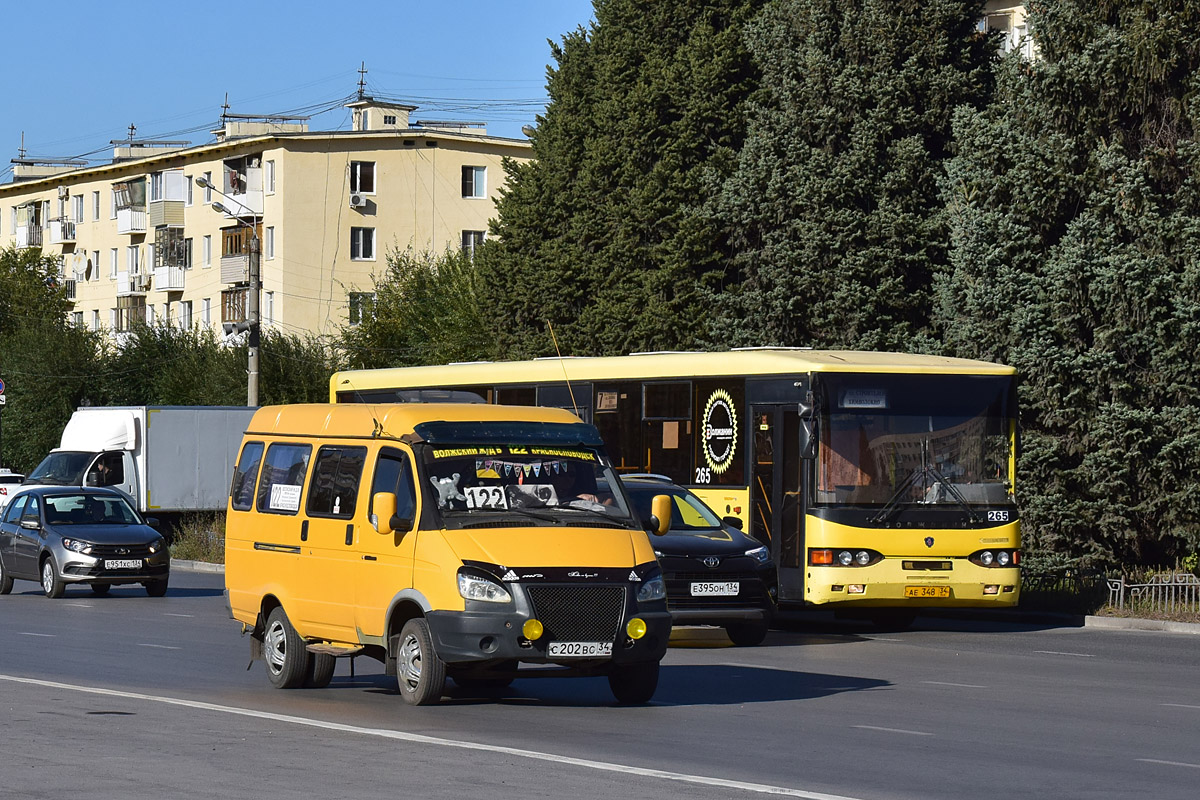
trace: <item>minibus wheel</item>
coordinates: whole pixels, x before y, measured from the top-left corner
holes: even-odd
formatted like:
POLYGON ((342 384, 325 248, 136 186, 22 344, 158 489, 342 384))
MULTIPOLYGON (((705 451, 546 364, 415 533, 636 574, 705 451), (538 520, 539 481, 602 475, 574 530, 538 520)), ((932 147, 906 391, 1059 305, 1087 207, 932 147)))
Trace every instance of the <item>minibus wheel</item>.
POLYGON ((741 622, 739 623, 730 623, 725 626, 725 630, 732 643, 737 646, 756 646, 762 643, 768 632, 768 626, 766 622, 741 622))
POLYGON ((264 633, 263 644, 264 657, 269 679, 276 688, 295 688, 301 686, 307 675, 310 657, 301 638, 290 623, 282 607, 277 605, 269 614, 264 633))
POLYGON ((445 684, 446 672, 445 664, 434 650, 427 622, 422 618, 414 618, 406 622, 401 631, 397 655, 397 681, 403 699, 411 705, 427 705, 440 701, 445 684))
POLYGON ((618 702, 622 704, 643 704, 649 701, 656 691, 659 675, 659 662, 638 662, 614 666, 608 677, 610 688, 618 702))
POLYGON ((336 666, 336 657, 323 653, 311 654, 310 661, 304 682, 304 688, 324 688, 328 686, 334 674, 336 666))

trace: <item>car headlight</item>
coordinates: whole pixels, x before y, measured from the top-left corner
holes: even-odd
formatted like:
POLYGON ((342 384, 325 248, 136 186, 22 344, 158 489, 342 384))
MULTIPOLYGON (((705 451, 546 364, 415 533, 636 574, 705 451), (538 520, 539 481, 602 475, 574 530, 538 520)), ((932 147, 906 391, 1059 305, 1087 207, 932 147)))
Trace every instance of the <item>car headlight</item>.
POLYGON ((747 551, 746 550, 745 555, 750 557, 760 564, 766 564, 770 559, 768 547, 761 546, 747 551))
POLYGON ((466 573, 458 573, 458 585, 461 596, 466 599, 495 603, 507 603, 513 599, 506 589, 493 581, 466 573))
POLYGON ((90 542, 64 537, 62 540, 64 546, 67 550, 84 554, 89 554, 93 548, 90 542))
POLYGON ((160 537, 148 546, 149 553, 154 554, 158 552, 166 547, 166 542, 164 538, 160 537))
POLYGON ((637 602, 651 602, 665 599, 666 595, 665 583, 661 575, 656 575, 646 580, 645 580, 639 588, 637 594, 637 602))

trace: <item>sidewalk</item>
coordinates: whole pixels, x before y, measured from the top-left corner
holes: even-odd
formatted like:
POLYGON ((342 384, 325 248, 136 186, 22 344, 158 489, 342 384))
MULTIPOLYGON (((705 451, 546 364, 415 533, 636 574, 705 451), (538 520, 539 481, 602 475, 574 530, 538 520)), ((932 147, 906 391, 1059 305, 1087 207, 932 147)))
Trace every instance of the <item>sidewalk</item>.
MULTIPOLYGON (((1099 616, 1084 616, 1043 612, 1025 612, 1017 610, 973 613, 968 610, 948 610, 928 616, 949 616, 954 618, 985 619, 1006 622, 1059 625, 1066 627, 1081 627, 1110 630, 1134 630, 1178 633, 1200 635, 1200 623, 1187 623, 1145 619, 1099 616)), ((172 569, 195 572, 224 574, 224 565, 196 561, 172 560, 172 569)), ((673 634, 673 643, 677 637, 673 634)), ((680 639, 688 638, 681 635, 680 639)), ((698 635, 693 633, 688 636, 698 635)))

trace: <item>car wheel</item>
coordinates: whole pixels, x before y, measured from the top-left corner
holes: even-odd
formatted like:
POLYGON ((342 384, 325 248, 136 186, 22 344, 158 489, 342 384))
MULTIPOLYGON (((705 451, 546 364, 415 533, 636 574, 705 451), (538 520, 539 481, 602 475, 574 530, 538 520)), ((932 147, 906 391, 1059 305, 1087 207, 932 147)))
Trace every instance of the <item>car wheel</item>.
POLYGON ((732 643, 737 646, 756 646, 762 643, 768 632, 768 625, 764 622, 743 622, 741 623, 730 623, 725 626, 725 630, 732 643))
POLYGON ((143 585, 149 597, 161 597, 166 594, 168 587, 168 578, 155 580, 146 582, 143 585))
POLYGON ((93 594, 99 596, 103 596, 109 593, 111 586, 110 584, 94 583, 89 586, 93 594))
POLYGON ((328 686, 334 674, 336 666, 336 660, 334 656, 322 653, 310 654, 310 661, 303 684, 304 688, 324 688, 328 686))
POLYGON ((2 557, 0 559, 0 595, 5 595, 10 594, 13 588, 14 582, 13 578, 9 575, 4 566, 2 557))
POLYGON ((446 665, 434 650, 427 622, 420 617, 407 621, 401 631, 399 647, 397 653, 397 681, 403 699, 411 705, 428 705, 439 701, 445 685, 446 665))
POLYGON ((302 685, 308 673, 310 656, 305 647, 305 643, 290 623, 282 607, 276 607, 268 617, 264 638, 264 655, 269 679, 274 686, 281 689, 296 688, 302 685))
POLYGON ((65 583, 58 574, 58 570, 53 557, 48 555, 42 562, 41 577, 42 589, 47 598, 59 598, 63 596, 65 589, 65 583))
POLYGON ((619 703, 628 705, 643 704, 649 701, 656 691, 659 675, 659 662, 638 662, 638 663, 615 665, 608 677, 610 688, 619 703))

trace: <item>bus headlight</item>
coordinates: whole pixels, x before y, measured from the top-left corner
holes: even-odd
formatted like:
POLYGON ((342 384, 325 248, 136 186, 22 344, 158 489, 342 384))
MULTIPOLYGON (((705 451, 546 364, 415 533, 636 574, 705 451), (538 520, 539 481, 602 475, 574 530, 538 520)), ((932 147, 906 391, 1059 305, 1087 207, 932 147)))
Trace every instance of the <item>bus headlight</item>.
POLYGON ((641 603, 658 601, 665 599, 666 595, 665 583, 660 573, 655 575, 645 580, 639 588, 637 594, 637 601, 641 603))
POLYGON ((467 573, 460 573, 458 575, 458 585, 460 594, 464 599, 495 603, 507 603, 513 599, 506 589, 493 581, 467 573))
POLYGON ((872 561, 871 554, 864 550, 861 550, 855 556, 855 562, 861 566, 867 566, 872 561))
POLYGON ((980 559, 981 563, 985 566, 989 566, 993 563, 994 557, 992 551, 983 551, 980 555, 980 559))
POLYGON ((1006 551, 1001 551, 997 553, 996 562, 999 566, 1004 567, 1008 566, 1010 562, 1010 554, 1006 551))
POLYGON ((853 554, 849 551, 842 551, 837 554, 838 562, 843 566, 850 566, 853 562, 853 554))

